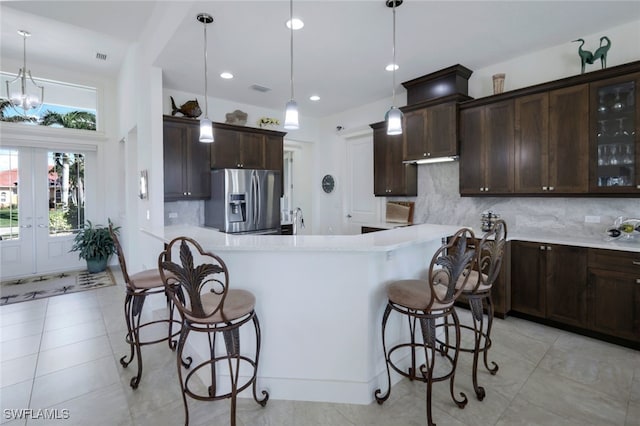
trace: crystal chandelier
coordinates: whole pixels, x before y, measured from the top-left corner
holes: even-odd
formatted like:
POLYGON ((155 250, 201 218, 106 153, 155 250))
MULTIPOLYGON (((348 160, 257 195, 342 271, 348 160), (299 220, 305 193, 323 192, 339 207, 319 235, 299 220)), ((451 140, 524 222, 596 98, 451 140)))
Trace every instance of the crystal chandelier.
POLYGON ((31 72, 26 66, 26 39, 32 35, 26 30, 18 30, 18 32, 23 38, 23 65, 15 79, 6 82, 6 95, 16 113, 26 117, 30 115, 32 116, 37 114, 42 106, 44 95, 44 87, 37 84, 32 77, 31 72))

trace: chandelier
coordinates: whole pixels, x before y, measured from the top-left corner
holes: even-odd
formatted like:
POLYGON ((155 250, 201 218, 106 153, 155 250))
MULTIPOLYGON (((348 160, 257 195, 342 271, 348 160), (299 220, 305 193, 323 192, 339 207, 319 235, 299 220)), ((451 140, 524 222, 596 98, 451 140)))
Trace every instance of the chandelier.
POLYGON ((42 106, 44 95, 44 87, 37 84, 32 77, 31 72, 26 66, 26 39, 32 35, 26 30, 18 30, 18 32, 23 38, 23 65, 15 79, 6 82, 6 95, 16 113, 23 116, 36 115, 42 106))

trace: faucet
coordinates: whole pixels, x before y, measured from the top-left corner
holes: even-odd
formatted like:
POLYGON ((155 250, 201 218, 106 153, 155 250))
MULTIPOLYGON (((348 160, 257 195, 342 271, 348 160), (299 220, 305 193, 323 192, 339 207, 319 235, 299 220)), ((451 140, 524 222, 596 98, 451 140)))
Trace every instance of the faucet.
POLYGON ((293 215, 293 227, 292 231, 293 235, 297 235, 298 221, 299 219, 301 228, 305 228, 304 220, 302 210, 299 206, 294 210, 293 215))

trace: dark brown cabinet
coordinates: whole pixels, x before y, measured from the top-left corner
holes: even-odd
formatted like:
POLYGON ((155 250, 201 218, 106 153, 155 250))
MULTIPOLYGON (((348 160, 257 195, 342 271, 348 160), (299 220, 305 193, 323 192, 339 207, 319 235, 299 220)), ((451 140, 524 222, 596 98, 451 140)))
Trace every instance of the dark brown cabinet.
POLYGON ((587 321, 587 279, 586 272, 587 248, 560 245, 515 241, 511 244, 512 252, 511 291, 511 308, 515 311, 527 314, 542 319, 548 319, 560 323, 580 327, 584 327, 587 321))
POLYGON ((206 199, 210 198, 210 144, 199 142, 199 124, 197 120, 166 116, 163 120, 164 185, 164 197, 165 201, 206 199))
POLYGON ((405 128, 404 137, 404 147, 403 160, 408 161, 457 156, 458 152, 457 129, 457 102, 449 102, 409 111, 404 113, 405 128))
POLYGON ((374 165, 374 196, 413 196, 417 195, 417 166, 414 164, 405 164, 402 159, 403 153, 403 135, 390 136, 386 134, 385 122, 370 125, 374 131, 373 137, 374 165))
POLYGON ((513 192, 514 182, 514 104, 512 99, 504 101, 461 109, 460 116, 460 191, 461 195, 475 195, 508 194, 513 192))
POLYGON ((627 252, 597 249, 590 249, 588 260, 589 282, 590 295, 589 300, 589 328, 597 332, 633 341, 640 342, 640 253, 627 252))
POLYGON ((591 192, 596 193, 619 194, 640 194, 640 138, 638 129, 640 122, 640 72, 629 75, 595 82, 590 84, 590 169, 589 187, 591 192))
POLYGON ((211 152, 211 168, 236 168, 282 170, 283 160, 283 137, 285 133, 252 128, 218 123, 214 123, 214 135, 215 141, 212 145, 211 152))
POLYGON ((555 90, 515 98, 515 194, 560 194, 585 193, 588 189, 588 84, 555 90))

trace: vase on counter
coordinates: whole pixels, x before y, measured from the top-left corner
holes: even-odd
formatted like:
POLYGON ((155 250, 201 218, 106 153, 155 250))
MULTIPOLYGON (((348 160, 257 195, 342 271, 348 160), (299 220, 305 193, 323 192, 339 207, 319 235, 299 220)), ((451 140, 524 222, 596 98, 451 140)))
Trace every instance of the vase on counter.
POLYGON ((500 73, 498 74, 494 74, 493 77, 493 92, 494 94, 498 94, 503 93, 504 89, 505 74, 504 73, 500 73))

